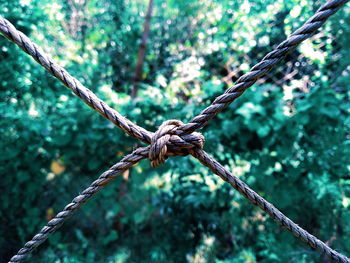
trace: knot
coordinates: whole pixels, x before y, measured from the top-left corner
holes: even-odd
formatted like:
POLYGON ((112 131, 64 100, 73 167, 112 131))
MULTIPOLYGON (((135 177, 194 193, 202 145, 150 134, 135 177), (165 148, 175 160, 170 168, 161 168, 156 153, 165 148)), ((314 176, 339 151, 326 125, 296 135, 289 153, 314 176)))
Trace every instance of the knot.
POLYGON ((151 140, 151 144, 149 154, 149 158, 151 162, 152 167, 155 167, 161 164, 170 156, 178 156, 176 155, 184 156, 190 154, 194 149, 198 147, 202 150, 204 143, 204 137, 201 133, 195 132, 190 134, 180 135, 182 136, 177 135, 178 128, 184 124, 178 120, 169 120, 162 123, 162 124, 154 134, 151 140))

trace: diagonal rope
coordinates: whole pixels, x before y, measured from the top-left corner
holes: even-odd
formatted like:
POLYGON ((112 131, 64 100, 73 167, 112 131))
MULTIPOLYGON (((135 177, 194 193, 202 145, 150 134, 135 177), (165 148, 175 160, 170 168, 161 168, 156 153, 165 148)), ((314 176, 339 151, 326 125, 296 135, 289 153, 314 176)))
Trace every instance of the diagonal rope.
POLYGON ((242 76, 233 87, 229 88, 224 94, 215 99, 214 103, 188 124, 184 125, 180 121, 173 120, 165 122, 161 125, 156 133, 151 133, 133 123, 108 106, 62 68, 56 64, 37 46, 33 43, 22 33, 16 30, 12 24, 0 16, 0 31, 8 38, 14 42, 57 78, 90 106, 132 136, 152 145, 150 147, 138 148, 104 173, 69 204, 36 235, 11 259, 10 263, 20 262, 35 248, 45 241, 48 237, 52 233, 83 204, 105 185, 114 179, 117 175, 143 159, 148 157, 151 161, 152 167, 160 164, 169 156, 191 154, 223 179, 228 182, 252 203, 258 206, 283 226, 303 241, 327 255, 332 260, 342 263, 350 263, 348 258, 333 250, 324 243, 300 227, 283 214, 276 208, 252 190, 243 182, 231 174, 219 163, 202 150, 204 138, 200 133, 191 133, 196 129, 202 127, 212 118, 229 105, 234 99, 238 97, 259 78, 264 75, 287 54, 295 49, 297 45, 310 36, 333 14, 349 0, 330 0, 325 4, 301 28, 296 31, 285 41, 280 44, 275 50, 271 52, 259 63, 252 68, 250 72, 242 76))
POLYGON ((95 95, 92 91, 87 88, 78 80, 72 76, 62 67, 55 63, 51 57, 47 54, 38 46, 29 39, 26 35, 19 31, 7 20, 0 15, 0 32, 7 38, 18 45, 23 50, 33 58, 41 65, 52 75, 62 82, 67 87, 70 89, 89 106, 106 118, 113 122, 117 126, 123 130, 129 135, 149 144, 150 140, 152 134, 143 128, 135 124, 109 106, 95 95))
POLYGON ((14 255, 8 263, 16 263, 20 262, 26 258, 33 250, 41 244, 48 238, 50 234, 54 233, 69 217, 73 215, 75 211, 79 209, 84 203, 98 192, 107 184, 117 177, 117 175, 123 172, 143 159, 148 157, 149 150, 149 146, 147 147, 141 147, 135 150, 130 154, 124 157, 121 161, 114 165, 108 170, 100 175, 100 177, 96 180, 87 188, 80 194, 76 197, 59 213, 44 226, 38 234, 37 234, 20 249, 15 256, 14 255))
POLYGON ((250 87, 260 78, 264 76, 289 53, 295 49, 299 44, 314 34, 316 30, 322 26, 330 16, 337 12, 340 8, 342 6, 350 0, 330 0, 321 7, 318 10, 310 19, 305 22, 303 26, 290 35, 287 39, 280 44, 272 51, 265 56, 261 62, 252 67, 250 71, 239 78, 234 85, 225 91, 225 93, 217 97, 210 106, 205 109, 197 116, 192 119, 178 130, 179 134, 188 134, 204 126, 220 112, 233 102, 237 98, 243 94, 246 89, 250 87))
POLYGON ((291 232, 297 237, 312 247, 323 253, 332 260, 336 262, 343 263, 350 263, 350 259, 334 250, 328 246, 323 242, 299 226, 291 220, 270 203, 254 191, 246 184, 238 178, 233 175, 218 162, 201 149, 197 149, 191 153, 194 157, 198 159, 201 163, 209 168, 213 172, 221 177, 224 181, 228 182, 231 186, 237 190, 246 198, 253 204, 260 208, 268 214, 277 222, 285 228, 291 232))

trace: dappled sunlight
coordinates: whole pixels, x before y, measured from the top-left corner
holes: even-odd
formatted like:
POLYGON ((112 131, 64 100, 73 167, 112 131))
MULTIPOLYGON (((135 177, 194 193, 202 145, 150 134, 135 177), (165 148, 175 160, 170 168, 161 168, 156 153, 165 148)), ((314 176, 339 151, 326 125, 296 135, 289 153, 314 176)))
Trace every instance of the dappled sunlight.
POLYGON ((349 129, 350 41, 350 7, 347 3, 313 35, 303 32, 309 38, 288 53, 278 45, 310 18, 322 3, 317 0, 219 0, 181 1, 124 0, 112 1, 86 0, 0 0, 0 14, 37 44, 32 46, 23 35, 0 34, 0 163, 1 182, 0 226, 0 259, 8 260, 21 246, 47 223, 47 236, 78 208, 79 212, 30 256, 27 261, 67 263, 179 262, 200 263, 319 262, 324 256, 304 246, 289 233, 277 227, 269 215, 300 237, 298 225, 321 239, 335 251, 350 255, 348 226, 350 201, 349 129), (176 149, 189 156, 170 157, 155 169, 151 168, 149 144, 159 147, 164 142, 161 155, 176 149), (155 138, 155 131, 168 119, 179 120, 188 125, 179 127, 168 125, 164 133, 155 138), (200 156, 210 169, 191 156, 198 154, 204 140, 203 149, 209 154, 200 156), (295 225, 286 225, 276 208, 295 221, 295 225), (211 164, 211 157, 221 163, 211 164), (272 56, 265 55, 277 48, 272 56))

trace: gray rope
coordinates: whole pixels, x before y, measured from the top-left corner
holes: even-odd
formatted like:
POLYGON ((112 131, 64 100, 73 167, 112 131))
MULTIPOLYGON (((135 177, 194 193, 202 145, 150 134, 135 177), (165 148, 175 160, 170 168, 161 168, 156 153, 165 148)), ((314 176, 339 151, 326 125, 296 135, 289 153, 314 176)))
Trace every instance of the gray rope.
POLYGON ((204 143, 204 136, 198 132, 194 132, 190 134, 181 136, 176 135, 177 129, 183 125, 182 121, 174 120, 168 120, 163 123, 154 134, 152 138, 151 146, 149 155, 149 159, 153 168, 161 164, 170 156, 184 156, 189 154, 193 149, 198 147, 202 150, 204 143))
POLYGON ((37 234, 20 249, 15 256, 14 255, 8 263, 16 263, 20 262, 26 258, 33 250, 41 244, 65 222, 69 217, 73 215, 75 211, 79 209, 84 203, 98 192, 107 184, 113 180, 117 175, 123 172, 143 159, 148 157, 149 150, 149 146, 147 147, 141 147, 137 149, 130 154, 126 156, 119 162, 113 166, 108 170, 100 175, 100 177, 96 180, 87 188, 80 194, 76 197, 59 213, 44 226, 38 234, 37 234))
POLYGON ((146 143, 150 143, 152 134, 143 128, 135 124, 113 109, 100 99, 90 90, 84 86, 80 81, 73 77, 63 68, 53 61, 54 60, 24 34, 16 29, 10 22, 1 16, 0 17, 0 32, 7 38, 19 46, 23 50, 33 58, 51 74, 63 83, 67 87, 71 90, 89 106, 106 118, 113 122, 117 126, 123 130, 128 134, 146 143))
POLYGON ((191 134, 180 136, 176 135, 176 129, 182 125, 182 122, 175 120, 170 120, 163 123, 159 128, 156 133, 151 133, 153 134, 151 146, 145 147, 140 147, 134 151, 129 155, 125 156, 122 160, 105 172, 86 189, 80 194, 59 213, 42 228, 38 234, 37 234, 20 249, 15 256, 14 255, 8 263, 17 263, 23 260, 37 247, 41 244, 53 233, 89 199, 108 183, 112 181, 116 176, 143 159, 149 157, 152 165, 154 167, 164 162, 167 157, 170 156, 180 155, 182 156, 187 155, 192 152, 194 148, 202 148, 204 143, 204 138, 202 134, 195 132, 191 134))
POLYGON ((148 157, 154 167, 162 163, 168 156, 183 155, 191 154, 201 162, 224 180, 228 182, 252 203, 258 206, 283 226, 293 233, 297 237, 326 255, 331 259, 337 262, 344 263, 350 263, 349 259, 329 247, 324 243, 300 227, 283 214, 275 207, 252 190, 243 182, 234 176, 229 172, 219 163, 202 150, 204 142, 204 138, 199 132, 181 136, 177 136, 177 130, 181 128, 182 122, 174 120, 170 120, 163 123, 155 133, 151 141, 151 146, 139 148, 129 155, 123 158, 120 162, 104 173, 85 190, 69 204, 36 235, 10 260, 10 263, 20 262, 35 248, 45 241, 55 230, 61 226, 66 219, 74 213, 84 203, 96 193, 105 185, 114 179, 117 175, 141 160, 148 157))
POLYGON ((288 53, 295 49, 297 45, 310 36, 333 14, 349 0, 330 0, 317 11, 301 28, 296 31, 285 41, 280 44, 275 50, 271 52, 259 63, 252 68, 250 72, 242 76, 235 84, 222 95, 215 99, 213 103, 198 116, 194 118, 186 125, 176 120, 171 120, 162 124, 156 133, 151 133, 133 123, 108 106, 62 68, 56 64, 37 46, 33 43, 22 33, 16 30, 12 24, 0 16, 0 31, 8 38, 14 42, 63 83, 95 110, 132 136, 152 145, 152 146, 139 148, 104 173, 69 204, 36 235, 11 259, 10 263, 20 262, 35 248, 45 241, 48 237, 52 233, 83 204, 105 185, 114 179, 117 175, 148 156, 153 167, 163 163, 168 156, 191 154, 223 179, 228 182, 245 197, 270 215, 274 219, 306 243, 320 251, 336 262, 345 263, 350 263, 348 258, 331 249, 324 243, 298 226, 276 208, 252 190, 244 183, 227 171, 224 167, 202 150, 204 138, 200 133, 192 132, 203 126, 238 97, 259 78, 263 76, 288 53))
POLYGON ((223 110, 237 98, 242 95, 245 90, 250 87, 260 78, 264 76, 289 53, 295 49, 299 44, 314 34, 316 30, 322 26, 330 16, 337 12, 340 8, 342 6, 350 0, 330 0, 321 7, 318 10, 310 19, 305 22, 305 24, 293 33, 287 39, 277 46, 277 48, 266 55, 263 60, 254 66, 250 71, 239 78, 234 85, 225 91, 225 93, 215 99, 212 104, 205 109, 198 115, 192 119, 178 130, 178 134, 190 133, 204 126, 221 111, 223 110))
POLYGON ((300 227, 286 216, 270 203, 254 191, 246 184, 238 178, 233 175, 218 162, 201 149, 197 148, 191 152, 193 156, 199 160, 202 164, 206 166, 212 171, 216 174, 220 176, 224 181, 228 182, 231 186, 237 190, 253 204, 259 207, 268 214, 277 222, 291 232, 297 237, 312 247, 323 253, 332 260, 336 262, 343 263, 350 263, 350 259, 343 255, 332 249, 323 242, 300 227))

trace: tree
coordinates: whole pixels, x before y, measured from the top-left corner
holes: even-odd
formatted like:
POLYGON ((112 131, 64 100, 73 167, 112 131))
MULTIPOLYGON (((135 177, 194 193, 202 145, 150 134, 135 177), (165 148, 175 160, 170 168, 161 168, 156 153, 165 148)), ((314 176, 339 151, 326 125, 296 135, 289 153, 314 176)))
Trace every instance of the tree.
POLYGON ((146 50, 147 41, 150 29, 150 22, 152 14, 153 4, 153 0, 149 0, 149 2, 145 19, 142 36, 141 43, 139 49, 137 61, 134 78, 134 82, 132 91, 131 95, 134 99, 137 96, 137 92, 139 88, 139 83, 142 79, 142 71, 146 50))

